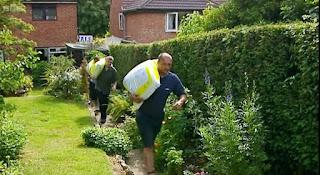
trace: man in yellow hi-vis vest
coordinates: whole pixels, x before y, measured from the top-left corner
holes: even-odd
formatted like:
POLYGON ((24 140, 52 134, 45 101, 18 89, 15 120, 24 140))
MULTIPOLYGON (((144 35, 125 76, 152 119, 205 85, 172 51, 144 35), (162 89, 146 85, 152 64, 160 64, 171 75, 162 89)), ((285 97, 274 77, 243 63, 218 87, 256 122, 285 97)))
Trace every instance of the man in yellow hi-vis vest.
POLYGON ((96 64, 99 60, 100 59, 98 55, 96 55, 89 63, 86 68, 86 70, 89 74, 90 75, 89 80, 90 84, 89 85, 89 94, 91 107, 94 109, 95 113, 95 115, 97 115, 99 110, 99 107, 97 95, 97 90, 95 88, 96 80, 92 79, 91 76, 94 73, 95 69, 95 62, 96 64))

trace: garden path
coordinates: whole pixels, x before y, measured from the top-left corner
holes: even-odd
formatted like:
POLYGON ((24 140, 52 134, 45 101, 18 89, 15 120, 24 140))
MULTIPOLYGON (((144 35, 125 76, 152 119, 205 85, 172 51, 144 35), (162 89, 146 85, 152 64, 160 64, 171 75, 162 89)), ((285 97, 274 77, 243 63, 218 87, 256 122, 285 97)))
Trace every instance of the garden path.
MULTIPOLYGON (((113 167, 114 175, 124 175, 123 172, 124 170, 126 175, 146 175, 148 174, 144 171, 143 160, 143 154, 142 149, 136 149, 131 151, 127 154, 128 158, 126 162, 120 158, 119 157, 121 156, 113 157, 109 157, 110 163, 113 163, 113 167)), ((100 127, 99 123, 100 117, 100 113, 96 116, 92 108, 87 103, 87 106, 90 112, 90 115, 92 118, 93 125, 96 127, 100 127)), ((110 116, 108 114, 105 125, 100 126, 104 128, 111 127, 115 127, 115 125, 112 121, 110 116)))

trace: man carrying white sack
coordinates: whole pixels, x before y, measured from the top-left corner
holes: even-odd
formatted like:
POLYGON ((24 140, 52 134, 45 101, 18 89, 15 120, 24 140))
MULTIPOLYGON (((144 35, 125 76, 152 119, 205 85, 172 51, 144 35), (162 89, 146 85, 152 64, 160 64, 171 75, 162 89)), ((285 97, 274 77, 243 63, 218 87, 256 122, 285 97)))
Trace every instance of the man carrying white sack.
MULTIPOLYGON (((97 113, 99 110, 98 99, 97 94, 97 90, 95 88, 96 80, 89 77, 89 83, 90 81, 89 88, 89 94, 91 107, 94 109, 95 115, 97 115, 97 113)), ((91 76, 94 71, 95 67, 95 65, 94 64, 100 60, 98 59, 100 59, 98 55, 95 55, 95 56, 89 63, 86 68, 86 70, 90 76, 91 76)))
POLYGON ((110 92, 115 91, 116 89, 118 79, 118 75, 116 69, 112 66, 114 59, 112 56, 107 56, 105 59, 106 63, 99 76, 97 77, 96 82, 95 88, 97 91, 101 116, 100 123, 101 127, 106 121, 106 115, 107 117, 106 111, 108 107, 109 100, 109 96, 110 92))
POLYGON ((139 103, 143 102, 142 106, 137 110, 137 116, 136 121, 138 126, 139 132, 142 138, 144 147, 143 151, 145 168, 148 174, 155 174, 153 149, 154 143, 156 137, 160 131, 163 119, 165 115, 164 108, 168 97, 171 92, 178 96, 179 100, 173 105, 173 109, 176 110, 180 109, 186 100, 186 94, 183 86, 178 76, 170 71, 172 64, 172 56, 167 53, 161 53, 158 57, 158 70, 160 77, 160 86, 148 99, 144 100, 138 96, 130 93, 130 99, 135 102, 139 103))

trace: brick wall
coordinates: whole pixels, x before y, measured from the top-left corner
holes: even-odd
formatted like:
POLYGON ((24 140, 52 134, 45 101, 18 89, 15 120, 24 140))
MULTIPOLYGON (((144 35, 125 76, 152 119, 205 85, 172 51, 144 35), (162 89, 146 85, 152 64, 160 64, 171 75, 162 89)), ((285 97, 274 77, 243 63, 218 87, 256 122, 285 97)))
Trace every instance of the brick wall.
POLYGON ((57 20, 48 21, 44 20, 38 21, 32 20, 32 8, 31 4, 25 4, 26 8, 26 14, 20 14, 16 16, 24 21, 33 25, 36 30, 25 36, 28 40, 32 40, 36 42, 38 47, 61 47, 65 46, 65 43, 71 42, 77 42, 78 29, 77 20, 77 3, 64 3, 62 4, 57 4, 56 9, 57 7, 57 20))
POLYGON ((127 30, 127 39, 129 40, 133 40, 139 43, 151 43, 151 42, 163 40, 176 37, 176 33, 174 32, 167 32, 165 31, 166 23, 166 13, 129 13, 131 14, 126 14, 127 30))
POLYGON ((110 0, 110 13, 109 11, 110 19, 110 33, 114 36, 122 38, 124 38, 124 31, 119 29, 119 14, 121 11, 122 0, 110 0))
POLYGON ((176 37, 176 33, 169 32, 165 32, 166 13, 129 13, 125 14, 126 23, 127 31, 126 38, 124 38, 124 30, 119 30, 119 13, 121 13, 122 0, 111 0, 110 11, 110 33, 115 36, 129 40, 133 40, 139 43, 151 43, 151 42, 163 40, 171 38, 176 37))

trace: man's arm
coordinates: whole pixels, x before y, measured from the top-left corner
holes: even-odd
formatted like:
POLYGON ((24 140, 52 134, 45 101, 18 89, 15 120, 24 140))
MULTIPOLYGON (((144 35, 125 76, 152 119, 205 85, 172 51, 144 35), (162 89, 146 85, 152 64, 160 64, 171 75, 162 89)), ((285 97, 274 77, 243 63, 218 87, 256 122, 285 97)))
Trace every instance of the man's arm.
POLYGON ((117 81, 112 85, 111 92, 112 92, 116 90, 117 82, 117 81))
POLYGON ((183 94, 179 96, 179 100, 173 105, 173 110, 176 110, 181 109, 182 106, 187 99, 187 98, 186 94, 183 94))

